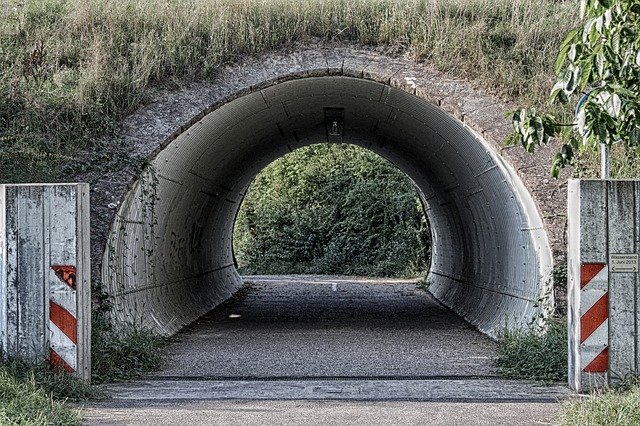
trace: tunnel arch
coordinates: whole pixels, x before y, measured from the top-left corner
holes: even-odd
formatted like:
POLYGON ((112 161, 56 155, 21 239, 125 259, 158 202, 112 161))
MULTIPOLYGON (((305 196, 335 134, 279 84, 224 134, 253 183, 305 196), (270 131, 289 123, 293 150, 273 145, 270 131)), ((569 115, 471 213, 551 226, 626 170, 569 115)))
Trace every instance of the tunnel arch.
MULTIPOLYGON (((329 67, 300 69, 264 80, 258 75, 257 83, 216 101, 166 138, 152 156, 151 165, 124 196, 112 225, 102 260, 102 281, 113 302, 115 320, 142 324, 164 334, 172 334, 228 297, 242 284, 232 260, 232 230, 236 212, 250 180, 268 163, 297 147, 327 140, 327 109, 343 111, 341 140, 368 148, 390 160, 415 182, 426 206, 433 236, 432 265, 429 275, 430 289, 435 296, 481 330, 494 336, 507 325, 518 328, 548 313, 554 303, 551 292, 551 247, 537 203, 514 168, 499 155, 467 110, 481 110, 496 105, 482 98, 471 104, 447 104, 433 95, 433 87, 442 90, 442 80, 421 83, 426 74, 413 74, 406 66, 393 68, 390 75, 347 69, 343 58, 340 70, 329 67), (431 91, 420 90, 431 83, 431 91)), ((372 64, 370 52, 366 64, 372 64)))

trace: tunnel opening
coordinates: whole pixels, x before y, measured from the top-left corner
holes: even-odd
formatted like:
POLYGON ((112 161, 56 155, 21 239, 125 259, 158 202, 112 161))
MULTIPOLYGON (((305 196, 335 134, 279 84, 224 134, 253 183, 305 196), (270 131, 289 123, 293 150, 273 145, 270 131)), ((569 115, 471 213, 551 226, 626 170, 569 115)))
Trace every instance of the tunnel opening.
POLYGON ((276 160, 261 171, 251 183, 240 206, 234 226, 233 237, 234 262, 240 275, 289 275, 293 274, 340 275, 382 277, 424 277, 429 267, 430 257, 430 232, 422 200, 413 182, 391 163, 374 153, 356 145, 332 144, 324 142, 297 149, 276 160))
POLYGON ((553 304, 551 293, 551 252, 536 205, 518 176, 474 130, 427 100, 383 82, 353 77, 327 75, 296 78, 254 88, 247 93, 216 106, 159 151, 146 171, 126 195, 115 218, 103 257, 102 281, 113 302, 113 321, 140 324, 162 334, 171 335, 231 296, 243 284, 233 261, 233 227, 237 211, 250 182, 267 164, 293 150, 322 140, 358 145, 377 153, 393 163, 414 182, 425 204, 432 235, 432 258, 428 278, 430 292, 440 301, 482 331, 494 337, 505 328, 524 327, 547 313, 553 304))

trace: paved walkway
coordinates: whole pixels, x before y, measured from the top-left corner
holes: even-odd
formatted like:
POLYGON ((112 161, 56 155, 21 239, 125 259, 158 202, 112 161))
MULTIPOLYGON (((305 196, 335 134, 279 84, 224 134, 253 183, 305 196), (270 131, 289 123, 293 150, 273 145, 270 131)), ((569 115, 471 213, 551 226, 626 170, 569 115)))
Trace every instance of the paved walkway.
POLYGON ((96 405, 86 412, 89 424, 413 424, 516 425, 549 424, 559 408, 557 401, 569 395, 565 387, 543 387, 497 378, 491 361, 496 349, 495 343, 475 330, 417 286, 416 280, 374 280, 343 277, 301 276, 283 277, 246 277, 251 283, 233 300, 216 309, 180 333, 169 347, 165 364, 161 371, 140 380, 107 386, 114 399, 96 405))

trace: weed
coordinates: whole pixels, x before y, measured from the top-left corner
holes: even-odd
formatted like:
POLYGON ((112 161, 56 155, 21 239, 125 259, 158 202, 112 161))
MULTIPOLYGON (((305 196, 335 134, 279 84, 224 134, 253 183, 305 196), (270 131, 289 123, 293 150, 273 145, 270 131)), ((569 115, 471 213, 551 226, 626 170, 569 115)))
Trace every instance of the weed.
POLYGON ((428 276, 425 275, 417 284, 417 288, 423 291, 428 292, 429 292, 430 284, 429 279, 428 281, 428 276))
POLYGON ((572 401, 565 404, 559 422, 560 426, 635 426, 640 424, 640 385, 637 379, 629 381, 619 388, 600 391, 593 394, 587 399, 572 401))
POLYGON ((542 382, 558 382, 567 380, 567 328, 566 319, 554 318, 549 320, 547 330, 541 331, 532 327, 528 329, 507 331, 501 336, 496 363, 499 373, 507 378, 531 380, 542 382))
POLYGON ((94 315, 92 323, 92 379, 94 383, 120 381, 141 376, 145 372, 157 370, 162 362, 162 349, 167 344, 167 339, 151 332, 134 326, 121 326, 117 328, 110 323, 103 314, 94 315))
MULTIPOLYGON (((13 425, 77 425, 81 424, 80 413, 67 407, 61 402, 55 400, 51 393, 41 386, 42 371, 39 367, 34 371, 29 372, 14 364, 6 365, 0 363, 0 424, 13 425)), ((46 373, 49 380, 58 381, 64 374, 46 373)))

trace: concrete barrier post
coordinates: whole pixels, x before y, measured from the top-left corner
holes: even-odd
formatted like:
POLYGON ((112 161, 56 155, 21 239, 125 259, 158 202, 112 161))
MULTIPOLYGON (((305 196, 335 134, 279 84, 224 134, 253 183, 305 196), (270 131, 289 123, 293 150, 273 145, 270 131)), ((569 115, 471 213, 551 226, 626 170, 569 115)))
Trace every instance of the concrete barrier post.
POLYGON ((615 384, 631 375, 637 375, 639 370, 638 341, 640 281, 638 270, 638 253, 640 249, 640 181, 589 180, 570 180, 568 203, 568 244, 569 352, 569 384, 576 391, 585 391, 611 384, 615 384))
POLYGON ((89 242, 89 189, 87 184, 28 184, 24 185, 0 185, 0 345, 3 355, 37 361, 46 357, 53 363, 84 380, 90 380, 90 318, 91 312, 89 242))

